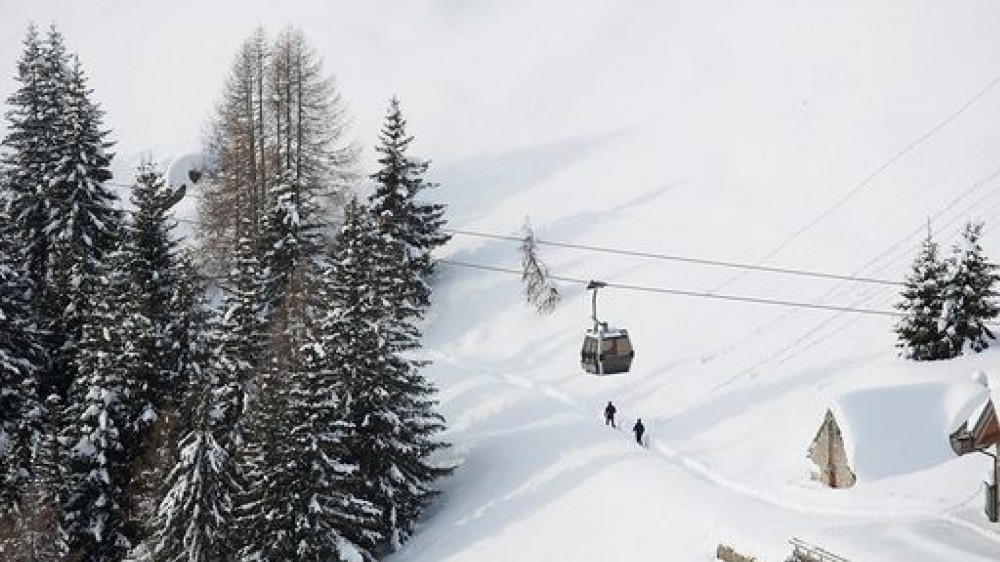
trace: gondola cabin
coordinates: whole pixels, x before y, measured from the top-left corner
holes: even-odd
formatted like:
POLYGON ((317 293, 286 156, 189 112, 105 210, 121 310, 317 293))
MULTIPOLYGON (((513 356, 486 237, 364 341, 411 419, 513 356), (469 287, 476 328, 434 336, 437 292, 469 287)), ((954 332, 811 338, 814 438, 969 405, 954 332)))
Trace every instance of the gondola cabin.
POLYGON ((595 329, 587 330, 581 352, 581 366, 586 372, 599 375, 608 375, 628 372, 634 357, 634 351, 626 329, 609 328, 603 322, 595 329))

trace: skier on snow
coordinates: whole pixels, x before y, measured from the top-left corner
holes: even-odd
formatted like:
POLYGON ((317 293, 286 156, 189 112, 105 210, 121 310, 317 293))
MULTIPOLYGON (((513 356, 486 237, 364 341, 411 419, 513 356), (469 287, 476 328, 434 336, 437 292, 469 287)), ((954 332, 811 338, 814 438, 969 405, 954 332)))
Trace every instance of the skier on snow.
POLYGON ((642 439, 645 429, 645 428, 641 421, 642 420, 638 418, 632 429, 636 436, 636 440, 641 446, 643 443, 642 439))
POLYGON ((615 423, 614 417, 616 412, 616 408, 610 400, 608 402, 604 410, 605 419, 606 425, 610 425, 614 428, 617 427, 615 423))

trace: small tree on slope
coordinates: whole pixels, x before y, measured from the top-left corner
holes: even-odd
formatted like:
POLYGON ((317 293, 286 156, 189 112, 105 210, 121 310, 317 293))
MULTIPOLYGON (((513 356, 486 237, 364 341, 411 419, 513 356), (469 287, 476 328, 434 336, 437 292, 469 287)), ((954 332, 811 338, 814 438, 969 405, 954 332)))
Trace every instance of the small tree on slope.
POLYGON ((914 262, 911 274, 907 277, 901 297, 902 301, 895 306, 904 314, 895 329, 898 337, 897 347, 902 349, 901 354, 906 358, 920 361, 945 359, 951 357, 951 347, 944 329, 942 320, 947 269, 939 257, 937 244, 928 233, 914 262))
POLYGON ((522 242, 521 246, 522 260, 522 281, 527 302, 533 306, 538 312, 544 314, 551 313, 559 303, 561 299, 558 289, 549 277, 547 268, 538 258, 536 241, 530 222, 526 220, 522 230, 522 242))
POLYGON ((1000 310, 997 305, 995 288, 1000 277, 997 266, 987 260, 980 242, 984 223, 969 223, 963 229, 961 242, 955 245, 949 263, 950 273, 945 294, 945 311, 946 333, 950 343, 952 355, 961 355, 966 347, 977 353, 987 348, 994 335, 986 325, 997 317, 1000 310))

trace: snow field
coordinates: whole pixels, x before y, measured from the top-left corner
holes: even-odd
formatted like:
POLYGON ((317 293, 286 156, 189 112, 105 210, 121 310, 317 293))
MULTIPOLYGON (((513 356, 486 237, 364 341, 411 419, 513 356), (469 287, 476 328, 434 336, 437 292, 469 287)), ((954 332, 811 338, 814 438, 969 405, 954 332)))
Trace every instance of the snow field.
MULTIPOLYGON (((82 3, 11 0, 0 7, 0 91, 9 92, 20 38, 28 21, 58 21, 71 49, 79 51, 117 141, 116 180, 126 181, 143 152, 165 161, 193 154, 238 43, 262 22, 273 32, 287 23, 301 25, 340 81, 367 164, 387 99, 398 93, 416 139, 414 153, 433 159, 431 172, 442 187, 432 196, 449 204, 451 227, 512 235, 529 215, 539 239, 752 263, 780 248, 768 264, 900 280, 930 219, 945 251, 966 219, 986 218, 985 249, 995 260, 1000 254, 997 147, 1000 143, 1000 88, 996 88, 999 5, 988 0, 895 2, 787 0, 638 3, 508 1, 502 4, 297 2, 178 1, 169 6, 109 0, 82 3)), ((948 459, 926 448, 874 461, 875 475, 850 490, 827 490, 809 481, 805 451, 831 398, 872 386, 965 381, 976 368, 998 373, 996 352, 943 365, 898 365, 889 317, 817 312, 614 290, 601 292, 601 317, 629 329, 638 352, 631 375, 599 379, 582 374, 577 365, 581 333, 589 324, 589 297, 580 285, 561 285, 565 302, 551 317, 537 317, 523 305, 515 276, 442 266, 426 343, 459 468, 413 541, 392 560, 421 561, 472 560, 710 560, 719 540, 778 561, 795 535, 855 560, 995 561, 1000 545, 980 506, 984 456, 948 459), (599 410, 609 398, 620 406, 623 431, 604 428, 599 410), (627 429, 639 415, 651 433, 650 449, 636 448, 627 429)), ((642 285, 890 310, 894 287, 755 274, 543 247, 540 255, 557 275, 642 285)), ((515 244, 456 236, 441 257, 517 268, 515 244)))

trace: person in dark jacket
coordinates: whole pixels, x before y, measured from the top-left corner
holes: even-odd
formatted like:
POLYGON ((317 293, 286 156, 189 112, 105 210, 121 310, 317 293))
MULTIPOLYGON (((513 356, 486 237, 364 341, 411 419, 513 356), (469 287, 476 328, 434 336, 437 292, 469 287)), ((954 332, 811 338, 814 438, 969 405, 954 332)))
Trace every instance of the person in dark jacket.
POLYGON ((645 429, 644 425, 642 424, 641 419, 637 418, 637 420, 633 427, 633 431, 635 434, 637 443, 641 445, 643 444, 643 440, 642 440, 645 429))
POLYGON ((604 413, 606 425, 610 425, 614 428, 617 427, 615 422, 614 417, 616 413, 616 408, 610 400, 608 402, 604 410, 604 413))

